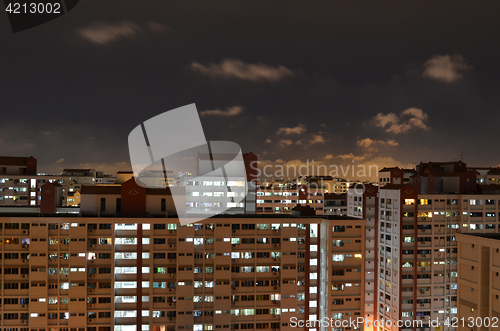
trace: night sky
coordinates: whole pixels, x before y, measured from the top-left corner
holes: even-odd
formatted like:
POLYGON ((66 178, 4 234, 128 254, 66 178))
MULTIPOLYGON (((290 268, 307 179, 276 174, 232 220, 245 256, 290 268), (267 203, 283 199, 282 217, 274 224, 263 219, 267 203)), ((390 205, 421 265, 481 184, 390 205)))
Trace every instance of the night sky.
POLYGON ((142 122, 162 112, 196 102, 208 140, 225 140, 237 142, 245 152, 254 152, 264 164, 300 164, 308 159, 325 164, 371 164, 410 167, 421 161, 450 161, 459 159, 462 151, 469 166, 495 166, 500 164, 497 127, 500 122, 500 1, 275 1, 111 1, 83 0, 75 9, 58 19, 33 29, 12 34, 5 14, 0 14, 0 155, 38 157, 40 171, 58 174, 63 168, 89 167, 110 172, 130 169, 127 141, 128 133, 142 122))

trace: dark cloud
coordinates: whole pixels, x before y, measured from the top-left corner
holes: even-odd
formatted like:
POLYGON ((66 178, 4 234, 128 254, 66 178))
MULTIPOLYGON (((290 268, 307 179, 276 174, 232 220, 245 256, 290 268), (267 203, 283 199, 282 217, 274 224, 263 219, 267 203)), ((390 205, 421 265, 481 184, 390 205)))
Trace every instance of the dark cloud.
POLYGON ((421 2, 391 1, 382 4, 370 1, 355 4, 347 1, 312 3, 293 1, 204 1, 184 2, 167 0, 158 2, 116 1, 85 1, 65 16, 42 26, 16 34, 11 33, 4 15, 0 15, 1 70, 2 122, 0 126, 0 145, 3 155, 36 155, 44 172, 62 166, 92 165, 112 170, 128 166, 127 135, 138 124, 164 111, 195 102, 199 111, 213 111, 201 118, 207 139, 236 141, 246 150, 283 160, 325 159, 331 162, 350 161, 408 164, 431 159, 447 160, 457 158, 460 152, 465 152, 465 160, 474 165, 500 164, 500 156, 490 154, 496 147, 496 124, 500 120, 499 105, 500 46, 498 40, 500 1, 484 1, 479 6, 466 1, 442 1, 429 5, 421 2), (296 128, 299 124, 308 130, 301 135, 275 135, 281 128, 296 128), (377 152, 370 152, 356 143, 368 137, 376 143, 377 152), (387 146, 390 139, 395 139, 399 146, 387 146))

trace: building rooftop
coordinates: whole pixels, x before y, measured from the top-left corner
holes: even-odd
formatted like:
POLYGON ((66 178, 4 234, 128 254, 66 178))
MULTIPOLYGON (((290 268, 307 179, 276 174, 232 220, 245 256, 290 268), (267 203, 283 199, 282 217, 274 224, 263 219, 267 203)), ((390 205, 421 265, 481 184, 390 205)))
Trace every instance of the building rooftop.
POLYGON ((26 166, 28 157, 18 157, 4 156, 0 156, 0 165, 9 166, 26 166))
POLYGON ((469 233, 461 233, 461 235, 474 236, 483 238, 487 239, 500 240, 500 233, 473 233, 475 234, 469 233))
POLYGON ((88 194, 109 195, 120 195, 121 193, 121 186, 111 186, 105 185, 107 186, 91 185, 82 185, 81 190, 81 194, 88 194))
POLYGON ((82 173, 87 172, 91 170, 94 170, 92 169, 64 169, 63 172, 78 173, 82 173))
POLYGON ((232 154, 216 153, 208 154, 210 153, 199 153, 198 155, 198 159, 201 160, 210 161, 208 160, 223 161, 232 161, 236 156, 232 154))
MULTIPOLYGON (((109 217, 103 216, 99 217, 95 215, 79 215, 80 209, 79 207, 62 207, 58 208, 58 212, 54 214, 40 214, 40 206, 11 206, 7 207, 0 207, 0 218, 38 217, 42 222, 44 218, 49 217, 68 218, 66 217, 79 218, 83 223, 85 219, 103 218, 116 219, 119 219, 115 217, 109 217)), ((290 214, 219 214, 208 218, 204 215, 191 215, 195 218, 203 218, 202 222, 211 219, 227 218, 228 219, 309 219, 322 219, 336 221, 360 221, 360 219, 352 217, 333 215, 300 216, 293 216, 290 214)), ((150 215, 146 217, 119 217, 120 219, 124 218, 145 219, 155 218, 170 219, 176 219, 177 215, 169 215, 168 217, 157 215, 150 215)))
MULTIPOLYGON (((81 192, 82 195, 86 194, 103 195, 121 195, 121 187, 120 183, 115 185, 82 185, 81 192)), ((171 190, 167 187, 163 188, 146 188, 146 195, 171 195, 171 190)))
POLYGON ((479 187, 483 190, 500 190, 500 184, 489 184, 485 185, 479 185, 479 187))
POLYGON ((401 170, 403 170, 397 167, 385 167, 379 171, 379 173, 382 172, 389 172, 396 169, 401 170))
POLYGON ((346 198, 346 193, 339 194, 331 193, 325 193, 324 198, 324 200, 345 200, 346 198))
POLYGON ((74 206, 57 207, 57 212, 53 214, 41 213, 40 210, 40 206, 0 206, 0 218, 23 217, 79 217, 80 207, 74 206))
POLYGON ((382 185, 381 189, 394 189, 392 190, 400 189, 408 185, 411 185, 409 184, 387 184, 383 186, 382 185))
POLYGON ((491 175, 495 174, 500 174, 500 168, 494 168, 492 169, 486 174, 491 175))
POLYGON ((297 179, 312 180, 333 180, 333 178, 332 176, 324 175, 313 176, 309 175, 309 176, 298 177, 297 179))
MULTIPOLYGON (((461 175, 465 173, 473 173, 477 175, 480 173, 475 170, 466 170, 468 171, 456 172, 443 172, 439 171, 425 172, 420 174, 420 176, 425 177, 426 177, 431 174, 432 175, 436 177, 456 177, 461 175)), ((413 178, 417 177, 416 173, 415 175, 410 176, 413 178)))

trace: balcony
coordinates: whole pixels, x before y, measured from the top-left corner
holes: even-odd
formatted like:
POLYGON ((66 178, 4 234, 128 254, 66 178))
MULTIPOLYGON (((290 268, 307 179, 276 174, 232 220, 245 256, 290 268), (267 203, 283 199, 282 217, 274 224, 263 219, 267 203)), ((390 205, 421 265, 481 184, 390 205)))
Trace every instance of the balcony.
POLYGON ((417 303, 417 310, 424 309, 429 309, 431 308, 431 304, 429 303, 417 303))
MULTIPOLYGON (((417 279, 417 284, 429 284, 431 283, 431 279, 429 278, 423 278, 421 279, 417 279)), ((435 282, 433 282, 437 284, 439 283, 435 282)))

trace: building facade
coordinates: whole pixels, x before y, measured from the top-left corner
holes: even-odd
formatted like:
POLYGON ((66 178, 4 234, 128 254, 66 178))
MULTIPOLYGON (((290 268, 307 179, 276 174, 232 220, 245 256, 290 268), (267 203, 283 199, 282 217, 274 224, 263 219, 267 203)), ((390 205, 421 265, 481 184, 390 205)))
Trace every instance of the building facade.
POLYGON ((458 250, 458 267, 459 271, 458 284, 458 312, 459 320, 449 322, 457 324, 459 330, 495 330, 499 327, 500 311, 500 279, 499 275, 500 271, 500 235, 496 234, 457 234, 458 250))
MULTIPOLYGON (((324 317, 340 320, 364 316, 364 289, 365 224, 363 220, 279 217, 264 217, 215 218, 181 227, 175 218, 132 218, 64 217, 0 217, 2 257, 2 301, 0 326, 2 330, 76 330, 80 331, 176 330, 295 330, 294 320, 313 320, 324 317)), ((318 325, 307 330, 330 329, 318 325)))
POLYGON ((257 214, 289 214, 294 207, 298 205, 307 205, 314 209, 317 215, 324 215, 324 200, 326 191, 323 189, 310 188, 306 185, 301 186, 294 186, 287 188, 276 189, 274 188, 257 188, 256 197, 257 195, 256 205, 257 209, 256 210, 257 214))
MULTIPOLYGON (((460 161, 444 163, 420 163, 412 175, 407 175, 412 172, 396 168, 385 169, 380 176, 380 183, 386 183, 378 188, 377 201, 378 208, 371 206, 371 210, 376 212, 378 276, 378 310, 379 318, 392 321, 393 326, 385 329, 400 329, 395 326, 397 321, 418 321, 422 324, 410 324, 400 327, 406 329, 431 329, 431 321, 443 330, 451 330, 456 329, 446 321, 458 317, 457 291, 459 275, 456 235, 460 232, 477 234, 488 233, 498 233, 499 219, 500 187, 496 185, 480 185, 477 180, 478 172, 460 161)), ((348 200, 348 216, 366 218, 369 225, 370 215, 366 214, 370 207, 365 197, 366 188, 358 191, 349 189, 348 200)))

